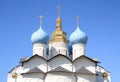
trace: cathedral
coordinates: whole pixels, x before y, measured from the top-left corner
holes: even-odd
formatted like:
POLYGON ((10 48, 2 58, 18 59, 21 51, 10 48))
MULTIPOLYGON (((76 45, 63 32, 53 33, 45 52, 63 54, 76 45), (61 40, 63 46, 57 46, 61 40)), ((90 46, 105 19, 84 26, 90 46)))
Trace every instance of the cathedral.
POLYGON ((101 63, 95 58, 91 58, 87 56, 86 55, 86 45, 88 38, 86 34, 81 30, 79 24, 77 23, 75 31, 70 35, 69 40, 67 40, 66 36, 68 35, 62 29, 62 20, 59 14, 56 20, 56 28, 54 32, 52 32, 51 37, 50 39, 48 35, 43 29, 42 22, 42 16, 40 16, 40 26, 38 30, 33 33, 31 37, 31 41, 33 46, 32 56, 31 57, 21 58, 20 60, 20 64, 15 67, 10 71, 8 73, 7 82, 111 82, 111 79, 110 72, 108 71, 103 67, 97 64, 101 63))

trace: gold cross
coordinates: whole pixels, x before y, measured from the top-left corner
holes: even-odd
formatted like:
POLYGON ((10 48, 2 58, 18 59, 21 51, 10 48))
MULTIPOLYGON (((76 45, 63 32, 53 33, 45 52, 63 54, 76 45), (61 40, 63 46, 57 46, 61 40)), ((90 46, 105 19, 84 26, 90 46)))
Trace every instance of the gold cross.
POLYGON ((58 11, 58 17, 60 17, 60 8, 62 7, 59 6, 57 7, 58 11))

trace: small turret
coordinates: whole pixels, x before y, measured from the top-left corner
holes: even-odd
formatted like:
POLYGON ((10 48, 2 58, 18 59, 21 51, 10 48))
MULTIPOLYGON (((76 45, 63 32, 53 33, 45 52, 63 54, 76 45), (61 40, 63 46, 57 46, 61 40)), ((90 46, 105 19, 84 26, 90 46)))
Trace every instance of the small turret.
POLYGON ((42 56, 42 57, 46 58, 46 48, 49 38, 49 37, 45 31, 43 30, 42 25, 42 16, 40 16, 40 20, 41 18, 40 23, 40 27, 37 31, 33 33, 31 37, 31 41, 33 45, 33 55, 37 54, 38 55, 42 56))
POLYGON ((77 19, 77 27, 74 32, 70 35, 70 48, 72 48, 73 60, 82 55, 85 55, 85 46, 87 42, 88 39, 86 34, 82 31, 80 30, 78 22, 78 16, 77 19))

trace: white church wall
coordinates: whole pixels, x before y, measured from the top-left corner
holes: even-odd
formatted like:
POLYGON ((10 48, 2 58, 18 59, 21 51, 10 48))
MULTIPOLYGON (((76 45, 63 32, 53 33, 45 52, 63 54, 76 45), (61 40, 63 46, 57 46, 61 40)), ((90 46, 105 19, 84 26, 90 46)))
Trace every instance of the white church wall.
POLYGON ((21 79, 23 79, 22 75, 17 73, 18 77, 16 78, 14 78, 12 77, 13 73, 9 73, 8 76, 7 82, 23 82, 23 80, 21 79))
POLYGON ((82 67, 84 67, 88 70, 93 73, 96 73, 96 66, 95 62, 93 62, 86 58, 82 57, 83 58, 79 58, 73 62, 73 70, 74 72, 78 70, 82 67))
POLYGON ((104 77, 103 79, 102 73, 99 73, 96 79, 97 79, 97 82, 104 82, 104 77))
POLYGON ((37 43, 33 45, 33 55, 37 54, 38 55, 44 57, 46 59, 47 59, 46 50, 46 44, 39 44, 41 43, 37 44, 37 43))
POLYGON ((97 82, 96 79, 96 75, 90 74, 76 74, 77 78, 77 82, 97 82))
POLYGON ((24 64, 23 62, 23 73, 28 72, 30 70, 29 66, 29 62, 25 62, 24 64))
POLYGON ((62 67, 70 71, 72 71, 72 64, 70 60, 63 56, 59 56, 61 55, 58 56, 54 58, 48 62, 48 71, 49 71, 56 68, 57 67, 61 66, 62 67))
POLYGON ((111 82, 111 76, 109 72, 108 74, 108 78, 107 76, 108 82, 111 82))
POLYGON ((15 67, 9 74, 8 72, 8 77, 7 82, 16 82, 14 81, 21 82, 22 81, 22 77, 21 73, 23 72, 23 67, 22 66, 19 66, 15 67), (16 73, 17 74, 17 78, 13 78, 12 75, 16 73))
POLYGON ((15 82, 15 80, 16 79, 12 78, 12 73, 9 73, 8 75, 7 82, 15 82))
POLYGON ((23 76, 20 74, 18 74, 18 76, 16 80, 16 82, 22 82, 23 80, 23 76))
POLYGON ((105 78, 104 79, 102 75, 98 75, 97 78, 97 82, 111 82, 110 76, 109 76, 105 78))
POLYGON ((76 79, 76 78, 72 73, 58 72, 51 72, 53 73, 49 73, 46 75, 45 82, 77 82, 76 79))
POLYGON ((83 55, 85 55, 85 44, 79 44, 81 43, 77 44, 73 44, 72 46, 73 58, 72 56, 73 60, 74 60, 79 57, 83 55))
POLYGON ((31 74, 27 74, 23 75, 23 81, 21 82, 44 82, 44 80, 45 74, 41 73, 29 73, 31 74))
POLYGON ((23 68, 20 64, 19 66, 17 66, 10 71, 10 73, 18 73, 19 74, 23 72, 23 68))
POLYGON ((55 56, 59 54, 62 54, 68 56, 69 55, 68 44, 64 42, 56 42, 54 43, 50 43, 49 46, 49 53, 50 57, 47 59, 51 59, 50 58, 55 56))
POLYGON ((99 66, 98 65, 96 70, 98 75, 97 78, 97 82, 111 82, 111 77, 110 73, 103 68, 104 67, 99 66), (103 77, 103 73, 107 73, 107 77, 103 77))
POLYGON ((28 72, 30 70, 36 67, 43 71, 43 72, 47 72, 47 61, 44 60, 44 59, 37 56, 35 57, 24 63, 23 62, 24 72, 28 72))

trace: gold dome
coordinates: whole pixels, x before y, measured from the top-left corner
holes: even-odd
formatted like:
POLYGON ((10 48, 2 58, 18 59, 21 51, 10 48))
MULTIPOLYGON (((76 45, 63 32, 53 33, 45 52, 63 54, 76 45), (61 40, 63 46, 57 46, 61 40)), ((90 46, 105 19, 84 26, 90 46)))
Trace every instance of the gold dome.
POLYGON ((56 20, 56 29, 52 34, 52 39, 49 41, 50 43, 55 42, 63 42, 68 43, 69 42, 66 38, 66 34, 62 29, 62 21, 59 14, 60 14, 60 7, 58 7, 58 18, 56 20))

